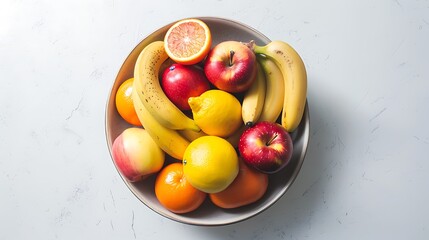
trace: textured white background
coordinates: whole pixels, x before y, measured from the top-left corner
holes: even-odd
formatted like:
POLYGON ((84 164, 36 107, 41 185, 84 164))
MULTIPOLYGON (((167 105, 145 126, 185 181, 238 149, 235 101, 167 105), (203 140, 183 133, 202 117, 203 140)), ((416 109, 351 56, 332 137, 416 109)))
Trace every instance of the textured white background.
POLYGON ((429 65, 429 0, 298 1, 264 0, 259 3, 240 0, 194 1, 190 0, 170 1, 67 0, 61 1, 1 0, 0 8, 0 239, 267 239, 429 239, 429 160, 428 156, 429 138, 429 65), (300 174, 291 188, 276 204, 261 214, 247 221, 223 227, 200 227, 185 225, 165 219, 147 208, 128 190, 115 169, 108 152, 104 132, 105 103, 117 72, 130 51, 147 35, 158 28, 178 19, 193 16, 213 16, 230 18, 252 26, 272 39, 282 39, 292 44, 302 56, 307 66, 309 81, 308 99, 310 104, 311 138, 308 153, 300 174))

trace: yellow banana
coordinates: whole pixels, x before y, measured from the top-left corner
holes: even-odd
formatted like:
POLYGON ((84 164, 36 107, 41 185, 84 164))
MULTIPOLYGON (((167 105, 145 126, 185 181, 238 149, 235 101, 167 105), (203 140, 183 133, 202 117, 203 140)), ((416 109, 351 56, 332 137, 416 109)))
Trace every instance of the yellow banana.
POLYGON ((168 57, 165 51, 163 41, 154 41, 145 47, 139 55, 136 62, 134 70, 134 88, 140 89, 142 90, 137 92, 139 97, 147 110, 161 125, 171 129, 189 129, 199 131, 200 129, 191 118, 187 116, 170 101, 163 91, 160 84, 158 76, 161 65, 168 57))
POLYGON ((189 141, 191 142, 196 139, 203 136, 207 136, 207 134, 202 131, 196 132, 197 131, 188 130, 184 129, 186 130, 178 130, 179 134, 189 141))
POLYGON ((292 132, 300 124, 304 111, 306 102, 307 88, 307 75, 304 63, 296 50, 287 43, 283 41, 273 41, 264 46, 260 46, 254 45, 253 51, 257 54, 262 54, 273 60, 278 66, 283 75, 284 81, 285 95, 281 120, 282 126, 286 128, 287 131, 292 132))
POLYGON ((163 126, 151 115, 142 102, 137 92, 142 90, 134 87, 133 87, 132 97, 135 109, 139 119, 143 126, 159 147, 165 152, 174 158, 182 161, 185 150, 190 143, 187 139, 183 138, 177 131, 167 128, 163 126))
POLYGON ((284 83, 283 76, 280 70, 275 63, 271 60, 263 56, 257 55, 257 59, 261 66, 261 67, 265 74, 266 82, 266 91, 264 103, 261 114, 258 121, 264 121, 275 122, 282 112, 284 99, 284 83))
POLYGON ((256 78, 251 86, 247 91, 244 96, 242 104, 242 118, 245 125, 250 126, 257 122, 261 114, 264 104, 266 89, 266 81, 264 72, 261 67, 257 61, 257 74, 256 78))

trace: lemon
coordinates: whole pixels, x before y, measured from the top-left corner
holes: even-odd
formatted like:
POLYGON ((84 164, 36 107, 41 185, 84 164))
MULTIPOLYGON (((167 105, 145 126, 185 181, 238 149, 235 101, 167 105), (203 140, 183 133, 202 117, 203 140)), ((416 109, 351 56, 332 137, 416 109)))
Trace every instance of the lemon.
POLYGON ((195 122, 203 131, 209 135, 223 137, 227 137, 236 131, 242 125, 241 108, 241 104, 236 97, 229 93, 222 90, 212 89, 214 90, 209 90, 197 97, 191 97, 187 100, 190 106, 193 114, 193 118, 195 122))
POLYGON ((237 153, 232 145, 223 138, 215 136, 203 136, 191 142, 185 151, 183 159, 183 167, 184 175, 187 180, 194 187, 206 193, 214 193, 219 192, 227 188, 233 181, 236 177, 239 171, 239 165, 237 153))

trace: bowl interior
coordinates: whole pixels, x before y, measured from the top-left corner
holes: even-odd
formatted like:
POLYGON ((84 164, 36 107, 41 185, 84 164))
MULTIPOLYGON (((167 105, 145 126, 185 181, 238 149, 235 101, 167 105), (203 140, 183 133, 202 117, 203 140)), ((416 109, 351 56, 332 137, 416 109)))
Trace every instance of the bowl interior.
MULTIPOLYGON (((238 222, 249 218, 256 215, 269 207, 277 201, 287 190, 295 179, 302 165, 305 155, 309 138, 309 122, 308 105, 306 107, 303 119, 295 132, 291 133, 294 141, 294 150, 291 162, 283 170, 269 176, 269 186, 264 197, 255 203, 250 205, 235 209, 227 210, 219 208, 213 205, 208 198, 199 209, 187 214, 175 214, 167 210, 160 205, 154 193, 154 176, 136 183, 131 183, 120 174, 125 183, 134 195, 145 205, 163 216, 179 222, 196 225, 223 225, 238 222)), ((163 40, 164 36, 168 29, 173 23, 171 23, 159 29, 148 36, 139 43, 132 51, 124 62, 112 86, 107 103, 105 121, 107 142, 110 154, 113 141, 124 130, 132 126, 126 123, 118 114, 115 107, 115 94, 120 84, 129 78, 133 77, 134 66, 137 58, 142 49, 151 42, 157 40, 163 40)), ((253 39, 257 45, 266 45, 270 40, 261 33, 250 27, 238 22, 226 19, 210 17, 197 17, 206 23, 211 30, 213 39, 213 46, 221 41, 232 40, 247 42, 253 39)))

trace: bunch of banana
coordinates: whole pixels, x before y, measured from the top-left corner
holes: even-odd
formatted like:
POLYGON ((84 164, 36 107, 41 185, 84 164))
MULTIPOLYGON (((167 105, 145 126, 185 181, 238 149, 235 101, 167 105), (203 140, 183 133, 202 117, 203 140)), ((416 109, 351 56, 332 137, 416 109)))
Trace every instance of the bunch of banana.
POLYGON ((257 59, 261 65, 264 72, 266 76, 267 91, 264 104, 261 115, 258 121, 264 121, 275 122, 280 115, 282 111, 283 107, 283 101, 278 101, 284 99, 284 81, 283 76, 280 70, 275 63, 271 60, 262 56, 257 55, 257 59))
MULTIPOLYGON (((260 108, 258 104, 263 104, 259 118, 255 114, 253 118, 246 119, 245 121, 254 123, 257 121, 269 121, 274 122, 282 112, 281 119, 281 124, 289 132, 293 132, 297 127, 301 121, 305 109, 307 89, 307 76, 305 66, 299 54, 288 44, 282 41, 273 41, 264 46, 258 46, 252 41, 247 45, 257 54, 257 59, 265 74, 266 84, 265 96, 264 101, 253 102, 243 109, 243 115, 247 112, 253 112, 254 107, 260 108), (278 100, 283 98, 283 102, 278 100)), ((248 92, 244 97, 244 101, 248 98, 254 99, 262 89, 252 93, 248 92)))
POLYGON ((134 70, 134 77, 132 98, 136 112, 141 123, 161 149, 171 156, 177 159, 182 159, 185 149, 191 143, 188 139, 181 135, 179 131, 199 131, 199 128, 192 119, 188 117, 181 111, 167 98, 160 85, 158 77, 161 65, 168 57, 164 49, 164 45, 162 41, 155 41, 146 46, 139 55, 136 62, 134 70))
POLYGON ((143 126, 158 146, 164 151, 171 156, 177 159, 183 159, 183 155, 187 147, 190 143, 187 139, 182 136, 175 130, 167 128, 162 125, 152 116, 138 96, 138 91, 141 91, 141 89, 137 89, 133 87, 132 97, 135 109, 139 119, 143 126))
POLYGON ((161 125, 170 129, 178 130, 187 129, 199 131, 200 129, 191 118, 187 116, 170 101, 163 91, 158 78, 160 68, 163 62, 169 58, 165 50, 163 41, 155 41, 146 46, 139 55, 134 70, 134 81, 133 88, 140 89, 137 93, 141 101, 147 110, 161 125))

